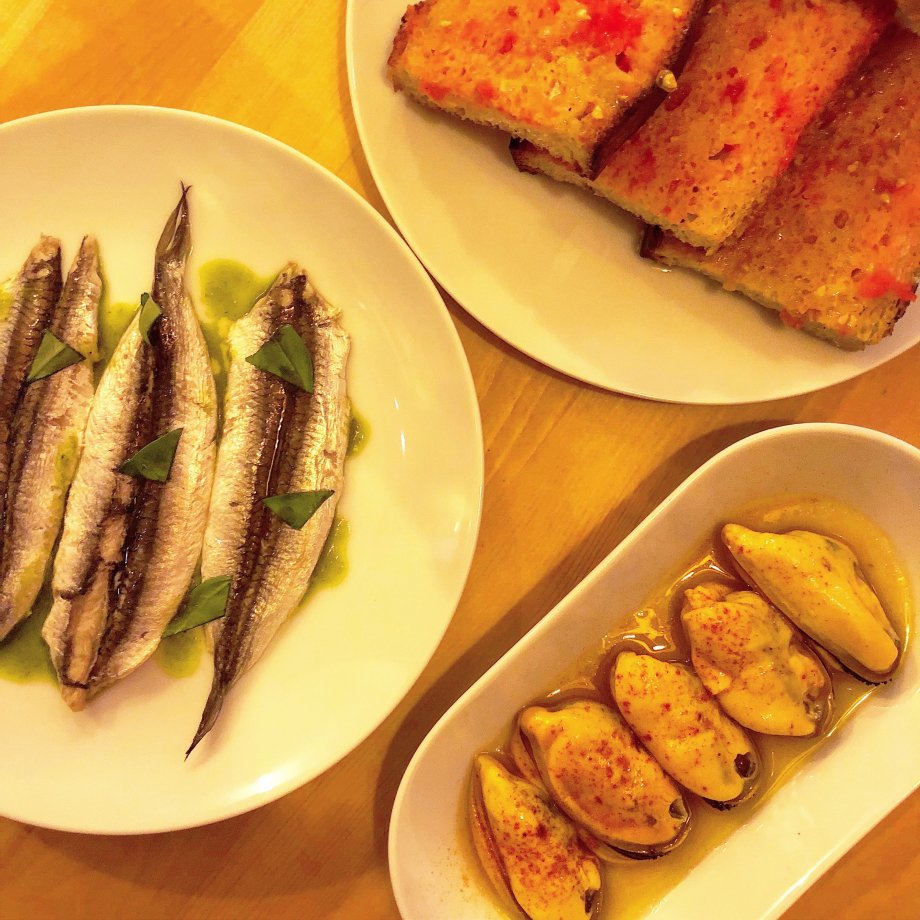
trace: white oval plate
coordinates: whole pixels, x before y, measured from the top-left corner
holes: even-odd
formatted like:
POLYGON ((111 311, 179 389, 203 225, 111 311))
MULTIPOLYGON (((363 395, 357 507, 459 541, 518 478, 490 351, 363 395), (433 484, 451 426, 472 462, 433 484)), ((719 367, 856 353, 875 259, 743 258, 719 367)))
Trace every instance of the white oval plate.
POLYGON ((610 204, 576 188, 518 172, 508 155, 507 136, 429 110, 395 92, 385 78, 385 63, 407 0, 348 0, 346 43, 351 94, 359 134, 374 178, 390 212, 407 241, 439 282, 477 319, 516 348, 563 373, 614 391, 660 400, 708 404, 753 402, 797 395, 849 379, 888 360, 920 341, 920 304, 911 308, 888 340, 861 353, 846 353, 781 325, 776 315, 687 271, 665 272, 637 255, 640 231, 636 221, 610 204))
POLYGON ((197 298, 199 265, 212 258, 237 258, 266 276, 290 259, 300 260, 325 296, 340 306, 354 345, 347 378, 353 403, 372 426, 366 450, 348 463, 341 513, 351 523, 348 576, 340 586, 315 592, 301 612, 281 630, 264 658, 235 687, 212 735, 186 763, 183 759, 210 685, 211 667, 206 661, 190 679, 171 680, 152 660, 78 714, 70 713, 51 684, 18 685, 0 681, 0 737, 4 738, 0 814, 30 823, 83 832, 130 833, 172 830, 226 818, 275 799, 321 773, 352 749, 381 722, 417 679, 448 625, 466 579, 478 531, 483 475, 481 428, 472 380, 456 332, 431 281, 398 236, 353 190, 290 147, 237 125, 192 113, 143 107, 105 107, 49 113, 0 126, 0 194, 5 216, 0 246, 0 275, 15 272, 42 231, 61 237, 69 261, 84 232, 98 236, 109 300, 132 301, 150 286, 155 242, 178 197, 180 179, 192 185, 193 256, 187 279, 197 298))
MULTIPOLYGON (((389 837, 390 873, 403 920, 498 920, 495 904, 469 847, 458 838, 465 830, 459 818, 466 796, 471 757, 478 751, 492 748, 520 707, 545 692, 549 684, 632 614, 732 511, 757 498, 786 493, 810 493, 836 498, 864 512, 889 535, 907 571, 915 600, 920 597, 920 520, 915 499, 920 492, 920 451, 890 436, 850 425, 811 424, 782 427, 746 439, 726 449, 693 474, 560 603, 452 706, 421 744, 408 767, 395 799, 389 837)), ((776 918, 843 853, 920 784, 920 646, 912 641, 896 681, 877 691, 827 745, 769 797, 753 815, 642 917, 648 920, 709 920, 732 917, 756 920, 776 918)))

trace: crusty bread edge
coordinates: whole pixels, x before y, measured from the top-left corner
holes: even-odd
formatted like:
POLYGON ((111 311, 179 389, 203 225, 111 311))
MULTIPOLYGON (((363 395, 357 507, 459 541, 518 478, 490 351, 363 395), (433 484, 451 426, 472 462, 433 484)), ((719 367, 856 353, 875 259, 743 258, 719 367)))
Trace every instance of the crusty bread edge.
MULTIPOLYGON (((713 266, 702 262, 689 263, 673 257, 662 251, 666 243, 666 232, 660 227, 646 224, 639 248, 640 256, 665 266, 694 270, 716 281, 727 291, 740 293, 761 306, 780 312, 786 309, 784 305, 765 297, 762 292, 741 284, 729 288, 725 275, 715 270, 713 266)), ((876 344, 891 334, 896 324, 906 312, 908 301, 898 299, 893 302, 895 313, 881 336, 868 340, 852 336, 843 336, 818 321, 804 321, 801 327, 803 331, 828 342, 841 350, 850 351, 861 351, 868 345, 876 344)))
MULTIPOLYGON (((408 42, 407 25, 407 19, 409 12, 409 7, 401 18, 399 27, 393 41, 390 53, 387 60, 386 67, 386 71, 389 76, 393 83, 395 73, 396 63, 404 52, 408 42)), ((420 0, 422 1, 414 5, 414 9, 418 9, 426 5, 430 0, 420 0)))
POLYGON ((720 246, 723 241, 697 235, 684 226, 668 223, 664 215, 636 206, 634 202, 621 198, 595 179, 590 179, 575 171, 571 164, 526 141, 512 140, 510 146, 511 157, 519 170, 536 175, 544 175, 557 181, 565 182, 583 188, 638 217, 648 224, 661 226, 689 245, 712 252, 720 246))
POLYGON ((386 65, 386 72, 393 87, 430 109, 458 117, 469 122, 499 129, 514 136, 521 136, 542 149, 554 150, 555 154, 564 159, 580 159, 581 168, 588 168, 592 151, 573 141, 562 148, 557 141, 558 136, 549 132, 535 131, 520 123, 498 117, 492 117, 493 110, 486 107, 478 108, 471 107, 467 101, 454 98, 449 94, 442 100, 435 100, 422 91, 416 79, 398 65, 409 41, 408 22, 410 11, 418 11, 430 4, 431 0, 423 0, 406 9, 401 19, 386 65))
MULTIPOLYGON (((650 117, 669 94, 657 84, 657 76, 652 83, 602 136, 591 157, 588 169, 579 171, 588 179, 595 179, 605 166, 610 156, 630 138, 650 117)), ((688 15, 684 27, 658 72, 670 71, 675 77, 679 77, 702 28, 711 0, 698 0, 688 15)))

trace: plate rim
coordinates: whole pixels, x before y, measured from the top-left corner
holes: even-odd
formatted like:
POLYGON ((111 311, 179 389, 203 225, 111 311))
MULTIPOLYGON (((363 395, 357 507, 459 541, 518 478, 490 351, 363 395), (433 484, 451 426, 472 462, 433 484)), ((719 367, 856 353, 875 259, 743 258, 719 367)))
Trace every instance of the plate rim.
POLYGON ((0 135, 39 123, 60 120, 91 118, 95 115, 146 115, 202 124, 238 132, 298 161, 321 181, 328 182, 355 205, 360 213, 379 229, 402 256, 406 265, 440 309, 432 311, 458 364, 459 377, 474 428, 477 463, 472 471, 477 485, 468 533, 462 553, 463 575, 454 591, 451 610, 425 659, 414 671, 389 709, 342 753, 321 770, 308 778, 296 775, 220 810, 217 816, 132 825, 98 823, 89 828, 83 822, 39 820, 3 814, 9 819, 25 825, 63 832, 113 836, 128 836, 167 833, 215 824, 255 810, 281 798, 325 774, 356 749, 387 720, 411 691, 435 655, 455 615, 469 578, 481 528, 485 479, 485 463, 482 419, 472 371, 458 332, 443 298, 422 263, 396 230, 361 194, 328 168, 297 148, 270 135, 233 120, 192 110, 168 106, 137 104, 92 104, 45 110, 0 123, 0 135))

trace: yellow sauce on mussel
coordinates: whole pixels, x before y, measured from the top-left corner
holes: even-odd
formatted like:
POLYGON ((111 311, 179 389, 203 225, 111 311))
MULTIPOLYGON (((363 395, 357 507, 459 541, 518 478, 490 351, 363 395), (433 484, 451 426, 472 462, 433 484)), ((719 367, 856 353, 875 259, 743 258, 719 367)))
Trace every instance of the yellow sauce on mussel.
POLYGON ((722 541, 731 553, 739 572, 807 635, 846 669, 872 683, 885 682, 892 674, 899 663, 900 641, 875 592, 866 581, 856 557, 846 543, 829 535, 798 529, 778 533, 731 523, 722 528, 722 541))
MULTIPOLYGON (((654 758, 639 745, 617 709, 592 698, 575 698, 553 707, 534 706, 525 708, 518 718, 518 732, 540 777, 538 783, 549 791, 557 804, 598 842, 620 853, 641 857, 653 851, 662 852, 678 844, 686 829, 688 815, 679 790, 654 758)), ((522 758, 514 751, 515 762, 522 774, 531 772, 522 768, 522 758)))
POLYGON ((470 784, 469 814, 474 846, 495 890, 517 912, 518 907, 533 920, 595 920, 601 906, 599 861, 586 848, 573 825, 552 806, 543 790, 516 776, 498 757, 482 754, 475 759, 470 784))
POLYGON ((351 416, 349 422, 349 439, 347 451, 347 457, 351 458, 357 456, 362 453, 365 448, 370 437, 371 429, 368 420, 352 406, 351 409, 351 416))
POLYGON ((754 591, 734 591, 722 582, 711 582, 685 591, 680 620, 691 646, 691 662, 698 676, 726 713, 740 725, 765 734, 810 737, 818 734, 831 710, 832 683, 817 654, 774 606, 754 591))
MULTIPOLYGON (((603 920, 634 920, 647 912, 684 878, 710 852, 747 821, 796 769, 822 747, 878 687, 864 684, 846 672, 829 668, 833 686, 833 710, 817 737, 773 736, 749 732, 760 759, 759 783, 753 796, 727 811, 715 810, 689 791, 684 793, 691 812, 690 831, 682 844, 657 860, 627 860, 602 866, 607 894, 603 920)), ((679 619, 685 591, 706 582, 721 582, 737 590, 749 590, 719 538, 719 528, 706 537, 675 578, 652 590, 642 608, 634 613, 624 626, 599 639, 598 646, 562 674, 546 695, 528 705, 547 705, 580 693, 609 700, 609 678, 619 652, 629 650, 677 663, 690 664, 690 650, 679 619)), ((888 538, 876 524, 859 512, 835 500, 812 496, 782 496, 765 499, 741 508, 726 521, 765 531, 809 530, 839 540, 853 551, 864 574, 877 594, 899 638, 902 652, 906 649, 914 607, 907 576, 888 538)), ((513 759, 513 747, 503 738, 499 746, 500 756, 513 759)), ((467 827, 464 833, 466 855, 474 860, 467 827)))

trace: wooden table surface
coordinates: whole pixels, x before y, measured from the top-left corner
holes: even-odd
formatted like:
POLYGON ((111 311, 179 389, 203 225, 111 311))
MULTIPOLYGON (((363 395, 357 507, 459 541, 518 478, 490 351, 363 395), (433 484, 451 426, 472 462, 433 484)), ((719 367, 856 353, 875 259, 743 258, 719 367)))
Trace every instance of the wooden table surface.
MULTIPOLYGON (((398 917, 387 875, 386 839, 390 807, 405 766, 422 738, 452 701, 599 562, 684 478, 712 455, 743 436, 775 425, 801 421, 832 421, 868 425, 920 446, 920 351, 916 348, 856 380, 806 396, 744 407, 698 407, 658 404, 603 392, 548 371, 513 351, 447 298, 447 304, 470 362, 480 403, 485 437, 485 498, 478 548, 460 605, 442 644, 410 694, 370 738, 325 775, 269 806, 213 826, 159 836, 114 838, 64 834, 0 820, 0 917, 262 917, 355 920, 398 917), (546 486, 577 464, 581 473, 567 478, 565 491, 546 486)), ((242 123, 296 147, 331 170, 386 214, 360 148, 347 91, 344 37, 345 0, 119 0, 95 4, 80 0, 8 0, 0 6, 0 121, 58 108, 101 103, 144 103, 196 110, 242 123)), ((829 871, 786 915, 786 920, 914 920, 920 916, 920 794, 915 794, 829 871)))

